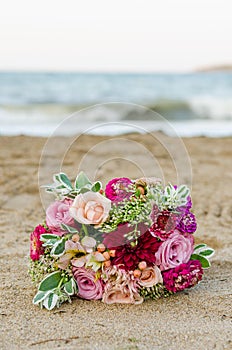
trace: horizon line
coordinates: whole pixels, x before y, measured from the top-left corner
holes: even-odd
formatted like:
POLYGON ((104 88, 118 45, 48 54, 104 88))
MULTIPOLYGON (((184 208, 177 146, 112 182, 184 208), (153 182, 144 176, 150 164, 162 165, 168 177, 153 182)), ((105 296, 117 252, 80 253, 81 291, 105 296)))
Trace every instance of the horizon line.
POLYGON ((0 68, 0 73, 67 73, 90 74, 146 74, 186 74, 216 71, 232 71, 232 64, 225 63, 223 64, 217 64, 197 67, 189 69, 181 70, 166 69, 156 70, 144 70, 140 69, 136 70, 116 69, 117 70, 111 69, 69 69, 63 68, 59 69, 47 68, 12 68, 10 69, 0 68))

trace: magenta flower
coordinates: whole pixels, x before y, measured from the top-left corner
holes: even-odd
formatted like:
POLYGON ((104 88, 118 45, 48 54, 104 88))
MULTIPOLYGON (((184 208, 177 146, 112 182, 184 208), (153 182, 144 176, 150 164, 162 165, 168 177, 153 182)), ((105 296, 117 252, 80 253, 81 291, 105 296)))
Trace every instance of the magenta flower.
POLYGON ((188 196, 187 199, 187 204, 185 205, 186 209, 186 210, 190 210, 192 207, 192 201, 190 196, 188 196))
POLYGON ((163 272, 163 279, 165 287, 170 291, 175 293, 176 292, 184 290, 184 289, 193 287, 195 285, 202 279, 203 271, 201 264, 198 260, 190 260, 188 263, 182 264, 172 269, 163 272))
POLYGON ((181 234, 178 230, 175 230, 167 239, 164 243, 163 241, 155 255, 156 259, 156 265, 160 266, 161 272, 177 266, 183 263, 187 263, 188 262, 193 251, 193 246, 194 240, 192 235, 185 235, 181 234))
POLYGON ((182 232, 193 233, 196 231, 197 227, 196 219, 194 214, 188 211, 181 217, 181 218, 176 228, 182 232))
POLYGON ((131 196, 133 192, 132 193, 129 189, 129 187, 133 182, 128 178, 122 177, 124 178, 115 178, 108 182, 107 186, 106 184, 105 193, 106 197, 110 199, 112 202, 117 203, 122 201, 125 199, 129 199, 131 196))
POLYGON ((42 225, 38 225, 31 234, 30 237, 30 257, 33 261, 38 260, 39 260, 40 256, 44 253, 44 249, 42 245, 44 243, 40 241, 40 236, 45 233, 48 232, 42 225))
POLYGON ((102 298, 103 292, 103 283, 101 279, 97 279, 94 271, 90 269, 86 269, 83 267, 78 268, 74 266, 72 270, 75 281, 76 280, 78 287, 78 296, 84 299, 91 300, 97 300, 102 298))
POLYGON ((61 226, 62 223, 70 226, 74 226, 74 219, 70 216, 69 211, 69 209, 73 203, 72 200, 66 199, 62 201, 56 201, 54 202, 47 208, 46 213, 46 221, 47 225, 52 232, 58 235, 62 235, 63 233, 61 226))

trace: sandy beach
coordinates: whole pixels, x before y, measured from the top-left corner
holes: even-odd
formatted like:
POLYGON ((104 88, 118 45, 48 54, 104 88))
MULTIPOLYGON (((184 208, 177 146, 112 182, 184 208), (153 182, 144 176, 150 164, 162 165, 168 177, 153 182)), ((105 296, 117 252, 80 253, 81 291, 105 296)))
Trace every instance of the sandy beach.
MULTIPOLYGON (((27 274, 29 235, 34 226, 44 220, 44 205, 52 201, 52 197, 43 196, 41 201, 38 185, 38 168, 40 175, 40 184, 51 183, 51 174, 61 167, 72 179, 83 164, 89 175, 91 170, 95 177, 101 178, 104 183, 112 177, 122 175, 135 178, 141 175, 141 167, 146 166, 146 174, 156 176, 156 170, 149 157, 153 156, 162 170, 165 181, 176 181, 176 171, 165 148, 157 140, 156 136, 135 134, 123 136, 124 142, 132 147, 124 147, 119 139, 87 135, 81 136, 76 143, 70 138, 58 138, 51 141, 48 148, 43 148, 46 142, 46 138, 20 136, 0 138, 0 184, 1 188, 0 205, 1 261, 1 310, 1 349, 122 349, 180 349, 231 349, 232 345, 231 281, 232 259, 232 230, 232 138, 211 138, 202 137, 182 139, 191 161, 192 177, 192 194, 194 210, 198 220, 198 229, 196 235, 196 242, 205 242, 216 250, 210 270, 206 271, 202 282, 195 288, 158 301, 148 301, 139 306, 125 305, 106 305, 99 301, 91 302, 75 299, 72 304, 63 304, 60 308, 49 312, 32 305, 32 299, 36 291, 27 274), (45 149, 45 153, 40 162, 41 152, 45 149), (132 154, 135 144, 140 146, 132 154), (67 151, 67 145, 71 146, 67 151)), ((189 167, 177 171, 183 179, 189 180, 189 167)), ((172 139, 158 134, 173 149, 172 139)))

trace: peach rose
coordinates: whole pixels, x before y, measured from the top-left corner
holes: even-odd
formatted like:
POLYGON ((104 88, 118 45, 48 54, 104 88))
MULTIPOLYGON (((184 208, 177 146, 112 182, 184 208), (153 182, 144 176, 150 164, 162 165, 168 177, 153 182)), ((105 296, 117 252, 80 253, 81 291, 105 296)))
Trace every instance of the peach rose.
POLYGON ((102 297, 102 301, 107 304, 119 303, 126 304, 141 304, 143 301, 143 297, 139 294, 138 290, 137 281, 134 277, 133 272, 129 272, 124 270, 117 266, 111 266, 108 268, 104 269, 102 276, 103 282, 105 282, 104 292, 102 297))
POLYGON ((105 289, 109 289, 104 292, 102 299, 103 302, 107 304, 119 303, 124 304, 140 304, 143 302, 143 298, 140 296, 138 292, 133 291, 129 288, 127 287, 121 288, 118 286, 114 286, 111 288, 107 288, 105 289))
POLYGON ((80 223, 85 224, 93 224, 98 225, 104 222, 107 218, 109 214, 111 207, 111 201, 103 196, 99 193, 90 191, 85 193, 77 195, 72 205, 69 210, 70 216, 80 223))
POLYGON ((144 287, 151 287, 157 284, 158 283, 163 283, 163 280, 160 269, 156 266, 152 266, 154 267, 148 267, 143 270, 139 279, 139 284, 144 287))

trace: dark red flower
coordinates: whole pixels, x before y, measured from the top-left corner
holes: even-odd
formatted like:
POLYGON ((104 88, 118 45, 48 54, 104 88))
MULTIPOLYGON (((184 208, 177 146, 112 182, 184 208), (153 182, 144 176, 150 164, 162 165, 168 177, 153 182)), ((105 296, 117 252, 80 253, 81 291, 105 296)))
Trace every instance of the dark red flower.
MULTIPOLYGON (((130 232, 134 231, 135 230, 135 226, 129 226, 128 222, 123 224, 119 224, 116 230, 109 233, 104 234, 103 237, 104 237, 103 244, 109 249, 115 249, 118 247, 123 246, 128 243, 129 243, 129 241, 128 237, 130 236, 130 232)), ((145 224, 142 223, 138 224, 137 229, 140 233, 140 235, 144 234, 147 230, 147 226, 145 224)))
POLYGON ((139 261, 145 261, 149 267, 155 263, 155 255, 161 243, 157 238, 152 236, 148 230, 138 238, 138 245, 132 246, 130 242, 122 246, 116 248, 116 253, 115 257, 112 262, 115 265, 123 264, 126 270, 134 270, 138 265, 139 261))
POLYGON ((132 231, 132 228, 127 225, 129 224, 119 224, 116 230, 108 233, 106 233, 102 236, 104 237, 103 244, 109 249, 114 249, 119 246, 124 245, 128 242, 128 241, 125 236, 127 234, 131 231, 132 231))

